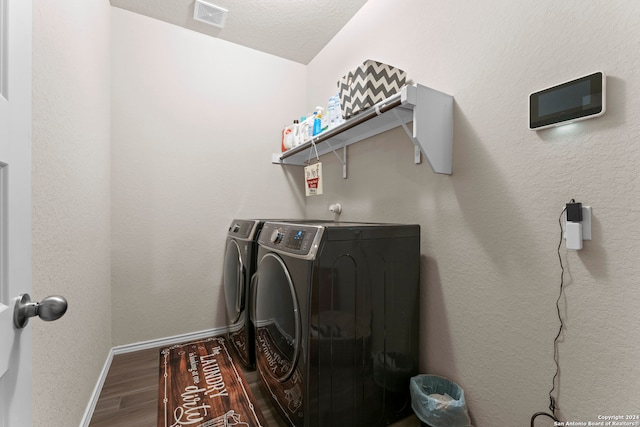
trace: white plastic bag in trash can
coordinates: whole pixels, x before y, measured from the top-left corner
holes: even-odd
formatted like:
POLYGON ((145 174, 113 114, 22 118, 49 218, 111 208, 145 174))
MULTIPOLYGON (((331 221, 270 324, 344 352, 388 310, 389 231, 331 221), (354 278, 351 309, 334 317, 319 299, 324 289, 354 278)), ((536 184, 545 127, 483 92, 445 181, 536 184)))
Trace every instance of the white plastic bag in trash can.
POLYGON ((410 388, 412 407, 415 413, 420 420, 431 427, 472 427, 470 421, 467 410, 464 395, 464 391, 455 383, 443 377, 432 375, 419 375, 411 378, 410 383, 410 388))

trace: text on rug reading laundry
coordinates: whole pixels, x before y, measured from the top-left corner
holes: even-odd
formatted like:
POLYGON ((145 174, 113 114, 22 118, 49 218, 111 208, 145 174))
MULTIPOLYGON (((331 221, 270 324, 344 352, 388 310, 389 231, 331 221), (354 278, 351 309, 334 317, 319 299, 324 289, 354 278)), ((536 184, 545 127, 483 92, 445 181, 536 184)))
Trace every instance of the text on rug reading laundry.
POLYGON ((220 368, 217 361, 214 357, 220 353, 220 347, 215 347, 213 353, 205 356, 201 356, 200 359, 202 364, 202 368, 207 386, 205 394, 209 397, 215 397, 228 396, 228 394, 220 368))

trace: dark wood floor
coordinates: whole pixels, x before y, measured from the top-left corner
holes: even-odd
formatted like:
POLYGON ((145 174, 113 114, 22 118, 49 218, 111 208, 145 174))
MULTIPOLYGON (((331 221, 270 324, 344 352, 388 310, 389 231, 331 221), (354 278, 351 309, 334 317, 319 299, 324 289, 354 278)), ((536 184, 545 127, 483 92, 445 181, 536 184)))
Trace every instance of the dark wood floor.
MULTIPOLYGON (((156 427, 157 419, 157 409, 159 357, 160 348, 115 355, 98 401, 89 427, 156 427)), ((257 404, 262 411, 270 427, 288 427, 275 412, 258 385, 258 377, 256 372, 244 370, 243 372, 257 400, 257 404)), ((413 416, 392 425, 392 427, 415 427, 420 425, 419 419, 413 416)))

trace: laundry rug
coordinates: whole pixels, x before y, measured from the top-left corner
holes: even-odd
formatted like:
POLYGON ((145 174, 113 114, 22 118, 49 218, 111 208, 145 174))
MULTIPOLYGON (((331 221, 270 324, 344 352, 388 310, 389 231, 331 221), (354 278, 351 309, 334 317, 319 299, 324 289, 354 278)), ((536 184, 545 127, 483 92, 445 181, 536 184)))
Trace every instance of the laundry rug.
POLYGON ((255 427, 266 427, 266 422, 255 402, 256 401, 240 369, 235 366, 224 337, 213 337, 202 340, 172 346, 161 351, 160 363, 158 427, 223 427, 232 426, 255 427))

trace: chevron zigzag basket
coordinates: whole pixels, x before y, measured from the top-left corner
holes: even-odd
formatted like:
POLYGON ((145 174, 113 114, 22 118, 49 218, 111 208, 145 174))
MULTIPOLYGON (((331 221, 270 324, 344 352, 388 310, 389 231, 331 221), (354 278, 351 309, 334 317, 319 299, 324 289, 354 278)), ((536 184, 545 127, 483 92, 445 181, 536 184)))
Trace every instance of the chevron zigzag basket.
POLYGON ((389 65, 372 60, 367 60, 361 65, 341 78, 338 82, 339 93, 342 116, 347 119, 353 116, 400 91, 407 81, 407 72, 389 65))

